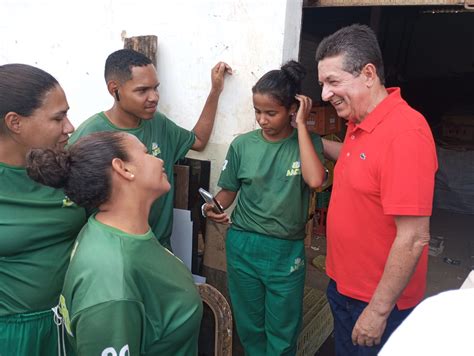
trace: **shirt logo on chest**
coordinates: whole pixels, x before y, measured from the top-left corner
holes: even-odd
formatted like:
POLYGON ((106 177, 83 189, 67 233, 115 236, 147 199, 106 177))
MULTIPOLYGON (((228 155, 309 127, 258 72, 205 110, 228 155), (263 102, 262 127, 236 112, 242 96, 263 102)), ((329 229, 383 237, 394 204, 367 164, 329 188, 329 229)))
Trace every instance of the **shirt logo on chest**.
POLYGON ((365 153, 361 153, 360 155, 360 159, 365 160, 366 160, 366 154, 365 153))
POLYGON ((151 154, 155 157, 156 157, 161 154, 161 150, 157 143, 155 142, 153 142, 151 148, 151 154))
POLYGON ((70 197, 65 196, 62 202, 62 206, 63 208, 70 207, 74 205, 74 202, 73 201, 68 198, 70 197))
POLYGON ((301 175, 301 165, 300 161, 295 161, 294 163, 293 161, 291 168, 287 170, 286 176, 294 176, 301 175))

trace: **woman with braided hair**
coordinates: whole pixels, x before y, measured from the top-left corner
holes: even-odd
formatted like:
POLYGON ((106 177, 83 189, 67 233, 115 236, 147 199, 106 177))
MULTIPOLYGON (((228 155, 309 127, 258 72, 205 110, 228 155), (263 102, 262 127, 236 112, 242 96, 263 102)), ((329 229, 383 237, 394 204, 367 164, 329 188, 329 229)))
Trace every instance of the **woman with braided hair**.
POLYGON ((60 310, 69 339, 77 356, 102 355, 197 355, 197 344, 202 313, 202 303, 191 274, 183 263, 159 243, 149 225, 148 221, 151 204, 171 189, 162 160, 148 153, 146 147, 134 136, 125 132, 105 131, 83 136, 65 151, 48 149, 31 150, 27 158, 27 168, 29 176, 43 184, 63 189, 73 202, 97 213, 92 215, 78 236, 65 279, 64 286, 60 299, 60 310))

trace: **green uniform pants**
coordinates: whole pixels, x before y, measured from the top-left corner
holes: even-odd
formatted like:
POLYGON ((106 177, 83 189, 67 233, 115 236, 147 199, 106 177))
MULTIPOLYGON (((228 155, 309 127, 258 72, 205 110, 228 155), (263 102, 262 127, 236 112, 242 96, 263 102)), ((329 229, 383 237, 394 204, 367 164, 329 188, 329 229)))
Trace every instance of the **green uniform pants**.
POLYGON ((58 355, 58 332, 53 317, 53 312, 49 310, 39 312, 11 315, 0 317, 0 356, 51 356, 58 355))
POLYGON ((255 356, 272 355, 295 355, 298 337, 302 321, 302 308, 306 267, 305 262, 304 240, 286 240, 255 233, 236 230, 231 228, 227 233, 226 247, 228 286, 238 335, 245 350, 246 355, 255 356))

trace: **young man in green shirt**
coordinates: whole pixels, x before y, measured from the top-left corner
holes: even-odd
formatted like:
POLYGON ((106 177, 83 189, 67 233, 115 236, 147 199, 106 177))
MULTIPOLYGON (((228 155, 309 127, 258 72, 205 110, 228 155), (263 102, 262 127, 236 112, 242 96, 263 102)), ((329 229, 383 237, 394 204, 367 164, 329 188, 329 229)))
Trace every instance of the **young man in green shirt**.
POLYGON ((170 249, 170 238, 172 230, 174 186, 173 166, 178 159, 183 158, 190 149, 200 151, 204 149, 209 139, 214 123, 219 98, 224 86, 225 73, 231 74, 231 69, 225 62, 220 62, 213 68, 211 73, 212 87, 201 114, 192 131, 181 128, 163 114, 157 111, 159 96, 158 88, 160 84, 156 70, 150 59, 144 55, 133 50, 123 49, 112 53, 107 59, 105 66, 105 78, 108 90, 114 99, 114 103, 111 109, 98 113, 81 124, 70 140, 71 144, 83 136, 93 132, 102 131, 123 131, 135 135, 147 148, 149 153, 164 160, 166 173, 168 172, 171 188, 170 192, 157 200, 152 206, 150 214, 150 226, 162 245, 170 249))

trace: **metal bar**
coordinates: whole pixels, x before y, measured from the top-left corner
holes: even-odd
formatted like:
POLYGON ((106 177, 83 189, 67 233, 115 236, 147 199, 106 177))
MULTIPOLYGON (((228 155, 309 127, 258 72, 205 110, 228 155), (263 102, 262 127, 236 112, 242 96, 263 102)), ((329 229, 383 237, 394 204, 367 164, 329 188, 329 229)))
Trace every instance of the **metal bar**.
POLYGON ((353 1, 343 0, 304 0, 303 7, 347 7, 370 6, 451 6, 456 5, 463 6, 470 5, 466 4, 473 1, 467 0, 466 2, 463 0, 357 0, 353 1))

